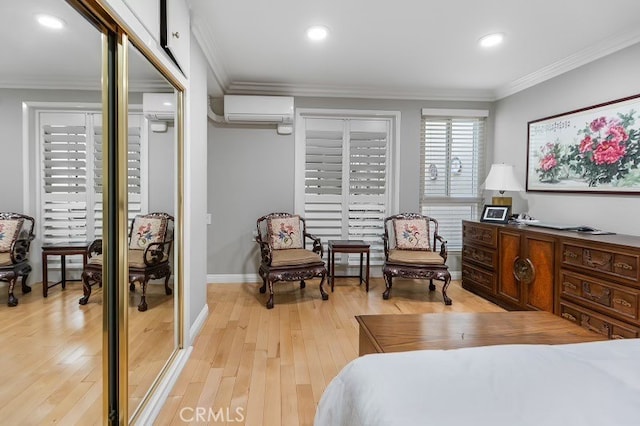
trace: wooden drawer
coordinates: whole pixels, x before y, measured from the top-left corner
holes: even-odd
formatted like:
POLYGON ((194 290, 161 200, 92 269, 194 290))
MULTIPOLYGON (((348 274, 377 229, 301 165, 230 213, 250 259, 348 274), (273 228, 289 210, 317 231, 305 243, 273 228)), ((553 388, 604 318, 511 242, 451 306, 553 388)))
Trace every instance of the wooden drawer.
POLYGON ((480 247, 465 245, 462 251, 462 262, 472 262, 486 267, 492 270, 496 270, 498 260, 496 251, 492 249, 480 247))
POLYGON ((636 322, 640 319, 638 307, 640 306, 640 293, 639 291, 585 276, 561 269, 560 274, 561 296, 578 300, 580 304, 584 304, 597 310, 601 309, 607 312, 636 322))
POLYGON ((497 226, 489 226, 478 223, 463 221, 463 241, 466 243, 474 243, 484 245, 493 248, 497 247, 497 226))
POLYGON ((560 306, 560 316, 577 324, 585 328, 598 333, 611 339, 636 338, 640 337, 640 328, 614 320, 583 307, 571 303, 561 299, 560 306))
POLYGON ((496 274, 473 265, 463 261, 462 266, 462 281, 478 286, 482 287, 491 292, 495 292, 496 280, 496 274))
POLYGON ((563 243, 561 252, 563 265, 568 265, 580 267, 618 277, 622 277, 628 279, 638 282, 639 279, 638 274, 640 260, 638 254, 630 254, 613 250, 592 248, 575 244, 563 243))

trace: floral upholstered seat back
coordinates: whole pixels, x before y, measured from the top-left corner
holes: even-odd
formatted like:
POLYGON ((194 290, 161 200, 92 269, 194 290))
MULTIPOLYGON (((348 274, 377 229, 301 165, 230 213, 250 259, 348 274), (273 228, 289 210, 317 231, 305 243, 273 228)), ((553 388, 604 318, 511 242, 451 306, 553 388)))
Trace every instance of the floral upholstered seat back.
POLYGON ((133 250, 144 250, 150 244, 155 243, 164 242, 167 234, 167 218, 162 217, 144 216, 139 215, 135 217, 132 227, 132 230, 129 248, 133 250))
POLYGON ((396 248, 402 250, 431 250, 430 241, 429 221, 424 219, 394 219, 393 224, 396 248))
POLYGON ((269 238, 269 243, 273 250, 299 248, 303 248, 303 226, 302 228, 300 217, 296 215, 289 216, 291 217, 272 218, 268 219, 267 229, 269 238))
POLYGON ((0 253, 4 252, 5 253, 10 251, 12 243, 17 239, 20 232, 22 228, 23 219, 2 219, 0 222, 0 253))

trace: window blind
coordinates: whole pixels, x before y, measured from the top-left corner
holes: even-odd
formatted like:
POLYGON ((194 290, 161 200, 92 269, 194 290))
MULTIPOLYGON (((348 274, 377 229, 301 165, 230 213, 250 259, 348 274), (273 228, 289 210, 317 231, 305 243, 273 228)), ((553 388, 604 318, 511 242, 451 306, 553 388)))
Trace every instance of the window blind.
POLYGON ((465 219, 477 219, 482 200, 479 180, 482 172, 485 130, 485 114, 478 112, 478 116, 451 116, 431 115, 423 116, 422 123, 421 150, 421 213, 434 217, 439 223, 439 232, 448 242, 448 248, 452 251, 460 251, 462 247, 461 222, 465 219))
MULTIPOLYGON (((102 235, 102 176, 102 138, 101 117, 100 113, 84 112, 55 112, 44 111, 39 113, 41 132, 40 142, 41 162, 41 177, 40 194, 41 206, 40 233, 44 244, 54 243, 90 241, 102 235)), ((142 194, 147 189, 143 186, 146 163, 143 159, 146 142, 141 126, 145 122, 140 114, 132 114, 129 119, 131 125, 129 129, 128 148, 129 220, 144 210, 142 194)), ((70 269, 81 268, 81 261, 71 257, 68 262, 70 269)))
MULTIPOLYGON (((381 264, 383 259, 383 250, 380 236, 383 231, 383 220, 386 214, 388 162, 389 124, 384 120, 346 119, 338 118, 305 118, 305 209, 304 214, 309 232, 320 237, 325 244, 328 240, 337 239, 362 240, 370 244, 371 264, 381 264)), ((349 259, 350 264, 359 262, 359 256, 352 255, 349 259)))

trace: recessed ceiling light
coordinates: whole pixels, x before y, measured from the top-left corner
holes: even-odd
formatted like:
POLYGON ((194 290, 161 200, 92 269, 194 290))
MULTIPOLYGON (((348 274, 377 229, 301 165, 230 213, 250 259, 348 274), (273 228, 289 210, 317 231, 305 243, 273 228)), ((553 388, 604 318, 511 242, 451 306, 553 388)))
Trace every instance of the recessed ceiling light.
POLYGON ((495 46, 500 44, 503 42, 504 36, 502 33, 493 33, 495 34, 490 34, 483 37, 479 40, 480 47, 481 46, 486 48, 495 46))
POLYGON ((328 28, 324 26, 318 26, 313 26, 309 28, 308 29, 306 33, 307 36, 310 40, 317 41, 325 40, 328 35, 328 28))
POLYGON ((40 25, 53 29, 62 29, 64 26, 64 21, 59 18, 49 15, 44 14, 36 15, 36 19, 40 25))

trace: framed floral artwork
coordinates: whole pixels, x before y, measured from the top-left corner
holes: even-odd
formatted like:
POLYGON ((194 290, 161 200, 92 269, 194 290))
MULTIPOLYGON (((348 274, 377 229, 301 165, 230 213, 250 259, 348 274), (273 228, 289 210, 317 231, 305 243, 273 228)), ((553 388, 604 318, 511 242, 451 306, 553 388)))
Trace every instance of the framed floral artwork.
POLYGON ((528 122, 527 173, 526 190, 534 192, 568 192, 623 193, 640 194, 640 94, 577 110, 528 122))

